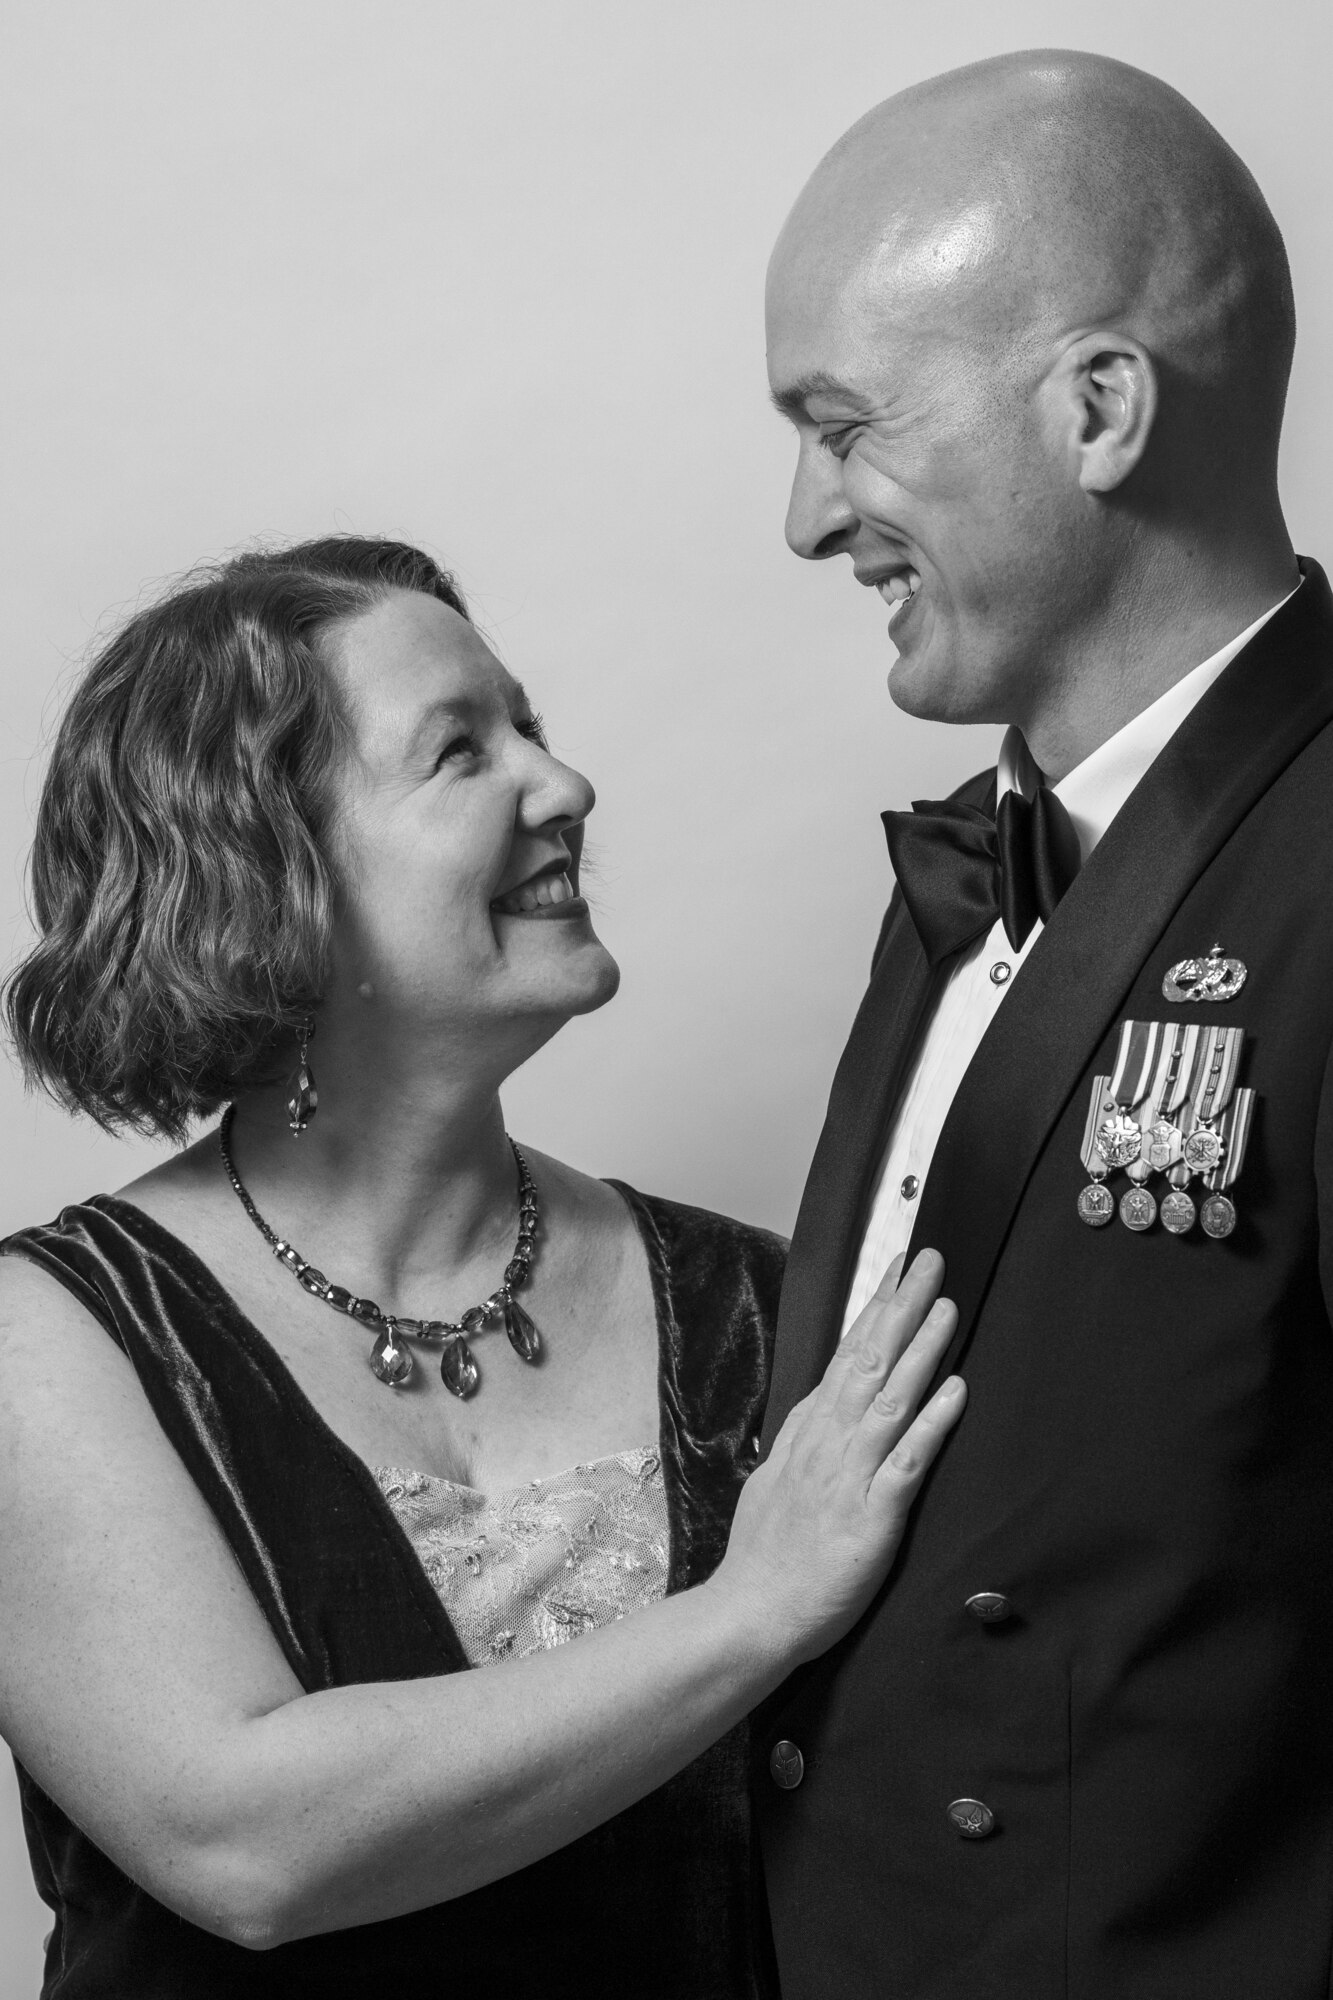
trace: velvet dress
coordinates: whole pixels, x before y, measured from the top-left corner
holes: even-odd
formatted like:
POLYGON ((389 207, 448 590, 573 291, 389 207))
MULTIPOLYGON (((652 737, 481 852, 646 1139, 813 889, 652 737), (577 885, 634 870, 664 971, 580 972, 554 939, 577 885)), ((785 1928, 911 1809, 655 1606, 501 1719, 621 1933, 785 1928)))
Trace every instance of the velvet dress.
MULTIPOLYGON (((617 1995, 643 2000, 755 2000, 776 1992, 747 1794, 748 1734, 743 1724, 634 1806, 547 1858, 479 1890, 412 1914, 252 1952, 183 1921, 128 1879, 19 1766, 26 1831, 38 1890, 55 1913, 42 2000, 265 2000, 317 1994, 321 2000, 370 2000, 381 1994, 500 1996, 505 2000, 617 1995)), ((303 1690, 470 1670, 468 1654, 383 1483, 331 1432, 272 1348, 191 1250, 142 1211, 116 1197, 97 1197, 0 1245, 44 1267, 82 1302, 129 1357, 159 1421, 215 1515, 303 1690)), ((738 1490, 756 1459, 785 1246, 776 1236, 704 1211, 639 1194, 619 1184, 649 1256, 659 1335, 660 1479, 665 1493, 667 1592, 702 1582, 721 1559, 738 1490)))

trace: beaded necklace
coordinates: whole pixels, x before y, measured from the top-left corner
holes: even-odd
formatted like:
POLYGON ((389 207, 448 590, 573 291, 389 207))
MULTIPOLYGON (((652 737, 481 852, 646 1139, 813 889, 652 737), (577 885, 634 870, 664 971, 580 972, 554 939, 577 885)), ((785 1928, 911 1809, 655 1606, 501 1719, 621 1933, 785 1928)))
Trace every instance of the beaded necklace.
POLYGON ((466 1310, 457 1321, 416 1319, 382 1311, 378 1304, 328 1280, 323 1272, 306 1261, 292 1244, 279 1237, 258 1210, 237 1171, 229 1146, 235 1106, 228 1106, 217 1134, 222 1161, 234 1192, 275 1255, 309 1294, 378 1332, 367 1360, 377 1379, 392 1389, 406 1387, 415 1372, 416 1360, 404 1340, 442 1341, 441 1378, 453 1394, 464 1400, 476 1390, 481 1376, 467 1338, 501 1319, 512 1348, 526 1364, 538 1363, 542 1349, 538 1327, 513 1294, 528 1282, 540 1217, 536 1190, 523 1153, 510 1138, 518 1175, 519 1227, 515 1246, 499 1287, 481 1303, 466 1310))

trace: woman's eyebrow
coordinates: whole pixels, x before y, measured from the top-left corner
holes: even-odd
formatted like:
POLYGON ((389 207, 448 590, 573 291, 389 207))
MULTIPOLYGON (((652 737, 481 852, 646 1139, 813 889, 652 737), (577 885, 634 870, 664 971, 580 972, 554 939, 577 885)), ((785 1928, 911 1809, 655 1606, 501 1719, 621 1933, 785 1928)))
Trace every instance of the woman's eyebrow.
POLYGON ((419 713, 411 731, 406 747, 408 756, 412 756, 424 747, 425 740, 434 735, 442 722, 465 719, 475 715, 476 704, 465 696, 435 698, 419 713))
MULTIPOLYGON (((474 722, 493 705, 473 695, 463 694, 435 697, 418 715, 407 744, 407 756, 412 757, 424 748, 426 740, 436 733, 441 724, 453 721, 474 722)), ((515 681, 506 707, 510 715, 530 715, 533 711, 527 692, 521 683, 515 681)))

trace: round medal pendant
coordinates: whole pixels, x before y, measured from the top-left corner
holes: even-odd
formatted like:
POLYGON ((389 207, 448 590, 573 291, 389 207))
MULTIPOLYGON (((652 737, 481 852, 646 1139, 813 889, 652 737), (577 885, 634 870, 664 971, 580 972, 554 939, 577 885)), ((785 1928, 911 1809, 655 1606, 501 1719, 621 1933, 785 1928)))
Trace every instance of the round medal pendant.
POLYGON ((1221 1194, 1212 1194, 1203 1203, 1200 1220, 1205 1234, 1217 1241, 1230 1235, 1236 1226, 1237 1216, 1235 1207, 1229 1198, 1221 1194))
POLYGON ((1220 1164, 1224 1150, 1223 1141, 1216 1131, 1205 1125, 1200 1125, 1185 1142, 1183 1152, 1183 1162, 1193 1173, 1207 1173, 1220 1164))
POLYGON ((1151 1128, 1147 1136, 1146 1156, 1149 1167, 1152 1171, 1165 1172, 1180 1159, 1181 1136, 1177 1127, 1166 1120, 1158 1120, 1151 1128))
POLYGON ((1113 1116, 1105 1120, 1097 1130, 1094 1143, 1097 1153, 1111 1169, 1127 1167, 1138 1158, 1142 1149, 1142 1133, 1136 1120, 1122 1111, 1117 1111, 1113 1116))
POLYGON ((1164 1228, 1173 1235, 1183 1235, 1191 1229, 1196 1221, 1197 1213, 1194 1201, 1185 1191, 1177 1189, 1163 1197, 1159 1210, 1159 1216, 1164 1228))
POLYGON ((1151 1227, 1157 1216, 1157 1203, 1147 1188, 1133 1187, 1122 1196, 1119 1207, 1120 1218, 1127 1228, 1137 1233, 1145 1231, 1151 1227))
POLYGON ((1111 1221, 1115 1211, 1115 1199, 1101 1182, 1092 1182, 1082 1190, 1078 1198, 1078 1214, 1081 1221, 1091 1227, 1100 1228, 1111 1221))

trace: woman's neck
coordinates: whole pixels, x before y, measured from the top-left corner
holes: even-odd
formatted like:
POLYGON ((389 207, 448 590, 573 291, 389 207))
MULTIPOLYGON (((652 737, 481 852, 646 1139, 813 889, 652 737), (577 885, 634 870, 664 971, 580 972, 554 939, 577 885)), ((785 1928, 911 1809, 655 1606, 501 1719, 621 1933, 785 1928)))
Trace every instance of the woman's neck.
POLYGON ((299 1137, 290 1132, 286 1082, 248 1093, 237 1101, 230 1147, 239 1175, 262 1214, 334 1280, 404 1311, 432 1279, 496 1261, 514 1228, 517 1169, 506 1137, 496 1075, 459 1075, 447 1063, 355 1062, 318 1036, 309 1049, 319 1094, 318 1110, 299 1137))

